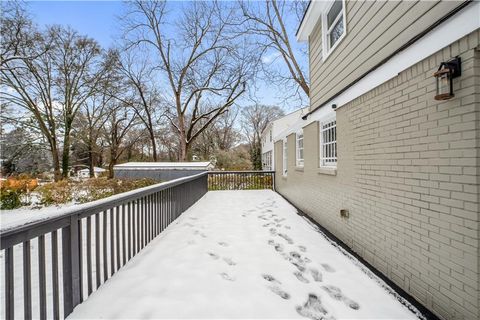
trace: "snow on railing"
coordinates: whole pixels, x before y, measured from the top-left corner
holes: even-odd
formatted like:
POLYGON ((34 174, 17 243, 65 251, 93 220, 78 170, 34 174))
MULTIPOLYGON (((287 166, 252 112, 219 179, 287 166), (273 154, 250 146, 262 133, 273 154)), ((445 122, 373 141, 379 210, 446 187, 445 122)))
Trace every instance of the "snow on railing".
POLYGON ((4 319, 22 318, 59 319, 61 314, 66 318, 74 308, 96 290, 181 214, 203 196, 207 191, 207 172, 116 195, 105 199, 70 208, 63 214, 6 230, 0 231, 0 247, 5 261, 2 272, 4 289, 0 297, 5 308, 4 319), (38 252, 38 259, 32 265, 32 251, 38 252))
POLYGON ((275 190, 275 171, 208 171, 208 190, 245 190, 268 189, 275 190))

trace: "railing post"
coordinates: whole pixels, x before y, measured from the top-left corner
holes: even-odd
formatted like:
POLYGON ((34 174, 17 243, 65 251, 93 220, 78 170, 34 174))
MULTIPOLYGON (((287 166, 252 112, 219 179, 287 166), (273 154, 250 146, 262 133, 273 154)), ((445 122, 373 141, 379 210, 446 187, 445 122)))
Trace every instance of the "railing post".
POLYGON ((78 227, 79 221, 77 215, 72 215, 70 221, 70 225, 62 229, 63 272, 63 285, 64 307, 64 316, 67 317, 80 302, 80 284, 79 261, 79 240, 78 227))

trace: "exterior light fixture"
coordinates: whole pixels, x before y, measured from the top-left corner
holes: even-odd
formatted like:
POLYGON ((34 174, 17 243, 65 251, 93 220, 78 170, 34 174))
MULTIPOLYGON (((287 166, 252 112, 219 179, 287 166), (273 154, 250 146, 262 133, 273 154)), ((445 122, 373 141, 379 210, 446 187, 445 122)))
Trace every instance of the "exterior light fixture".
POLYGON ((453 86, 453 79, 457 77, 461 76, 461 60, 458 56, 446 62, 442 62, 437 72, 434 73, 434 77, 436 78, 436 94, 434 98, 436 100, 446 100, 450 99, 454 97, 453 86))
POLYGON ((332 104, 332 109, 335 110, 336 110, 337 106, 336 104, 332 104))

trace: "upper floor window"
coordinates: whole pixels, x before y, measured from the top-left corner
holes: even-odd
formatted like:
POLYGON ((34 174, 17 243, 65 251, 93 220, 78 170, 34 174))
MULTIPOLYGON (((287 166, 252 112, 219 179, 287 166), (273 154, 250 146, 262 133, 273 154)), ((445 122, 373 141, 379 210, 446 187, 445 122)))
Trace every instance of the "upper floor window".
POLYGON ((271 143, 272 140, 272 130, 269 130, 269 139, 271 143))
POLYGON ((320 167, 336 167, 337 163, 337 155, 336 132, 336 119, 331 119, 320 123, 320 167))
POLYGON ((287 156, 287 142, 286 138, 283 142, 283 169, 282 167, 283 175, 286 176, 287 174, 288 169, 287 156))
POLYGON ((299 131, 296 135, 296 166, 299 167, 303 167, 304 165, 304 156, 303 131, 299 131))
POLYGON ((333 50, 338 44, 345 34, 346 32, 345 24, 346 24, 344 0, 334 0, 326 12, 323 16, 323 49, 323 58, 325 59, 333 50))

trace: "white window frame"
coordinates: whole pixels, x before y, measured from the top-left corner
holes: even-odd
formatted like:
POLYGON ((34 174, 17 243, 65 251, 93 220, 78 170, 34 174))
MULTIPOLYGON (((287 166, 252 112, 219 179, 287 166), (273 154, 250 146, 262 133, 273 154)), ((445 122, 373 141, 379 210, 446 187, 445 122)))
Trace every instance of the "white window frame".
POLYGON ((331 3, 327 6, 326 10, 322 14, 322 40, 323 48, 322 53, 323 61, 325 61, 328 57, 336 48, 347 34, 347 28, 346 13, 345 0, 341 0, 342 2, 342 8, 341 12, 334 21, 329 30, 327 27, 328 20, 327 19, 328 12, 330 11, 335 1, 331 1, 331 3), (334 45, 330 47, 329 42, 329 35, 335 25, 338 23, 339 19, 343 19, 343 23, 344 29, 343 34, 339 38, 334 45))
POLYGON ((287 139, 284 139, 283 142, 283 155, 282 172, 283 176, 287 176, 288 170, 288 164, 287 159, 288 161, 287 150, 287 139))
POLYGON ((298 130, 300 131, 297 131, 295 136, 296 140, 296 166, 299 167, 304 167, 304 137, 303 130, 298 130), (302 144, 301 149, 299 141, 301 140, 302 144))
POLYGON ((319 147, 319 166, 323 168, 337 168, 337 142, 336 121, 336 117, 330 117, 319 121, 319 142, 320 140, 319 147), (333 128, 334 130, 333 138, 327 142, 325 142, 324 133, 328 135, 327 131, 333 128), (328 145, 330 149, 330 153, 332 153, 336 156, 330 157, 332 156, 326 156, 324 150, 324 145, 328 145), (334 124, 326 128, 324 126, 333 122, 335 122, 334 124))

